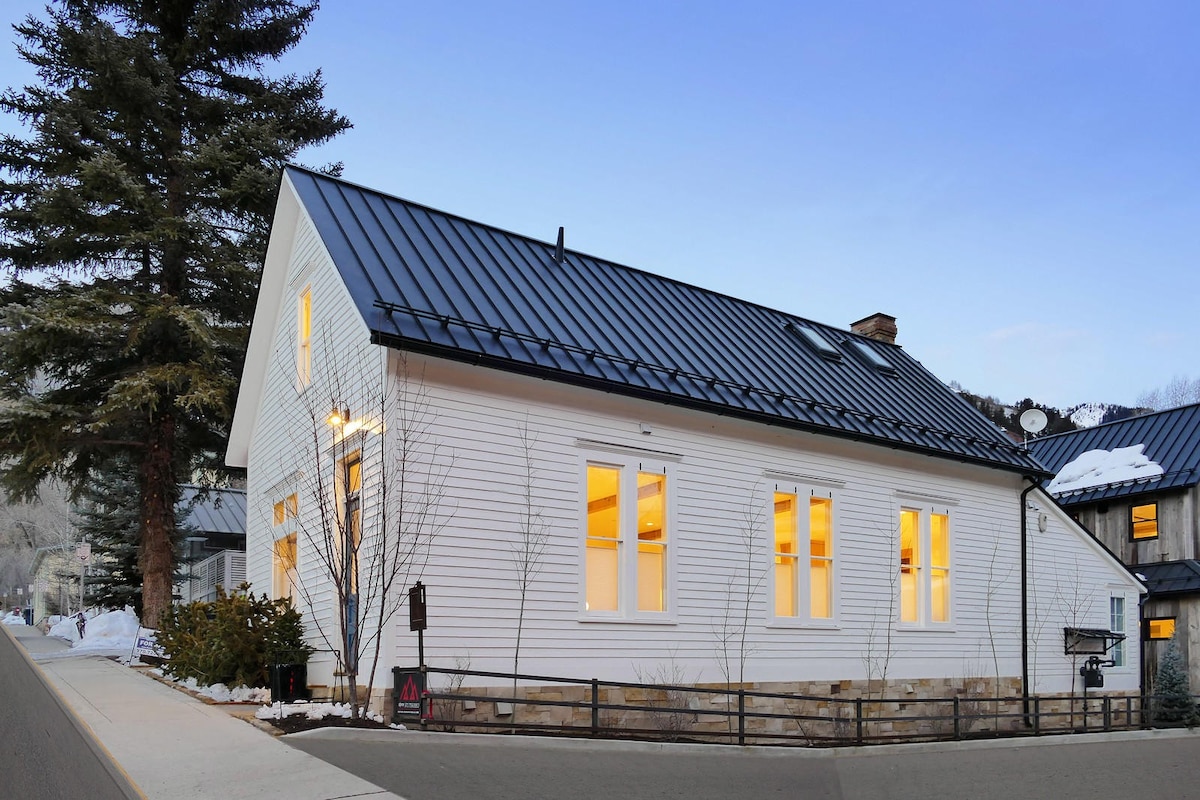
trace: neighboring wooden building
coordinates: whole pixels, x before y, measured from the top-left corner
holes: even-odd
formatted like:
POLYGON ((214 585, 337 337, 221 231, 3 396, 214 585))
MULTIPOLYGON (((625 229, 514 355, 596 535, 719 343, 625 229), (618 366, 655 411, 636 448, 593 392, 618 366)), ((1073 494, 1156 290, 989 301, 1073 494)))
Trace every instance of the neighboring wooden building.
POLYGON ((1060 504, 1146 582, 1149 592, 1142 610, 1146 685, 1151 687, 1164 644, 1174 635, 1189 667, 1193 691, 1200 691, 1200 461, 1200 403, 1031 441, 1031 452, 1061 479, 1047 486, 1060 504))
MULTIPOLYGON (((526 592, 520 665, 524 673, 631 680, 664 668, 695 682, 719 682, 744 659, 746 681, 796 690, 883 678, 913 695, 953 693, 968 678, 986 679, 1005 693, 1078 690, 1078 657, 1064 654, 1064 627, 1098 631, 1112 643, 1134 629, 1141 586, 1108 551, 1042 495, 1043 468, 895 343, 895 320, 882 314, 838 329, 486 226, 304 170, 285 170, 227 455, 228 464, 248 468, 247 572, 255 590, 294 596, 315 639, 336 640, 340 624, 329 560, 332 517, 351 519, 360 571, 378 563, 381 546, 414 531, 399 524, 377 531, 372 514, 401 501, 426 515, 432 545, 417 549, 403 584, 420 577, 428 588, 427 662, 447 667, 468 659, 473 669, 512 670, 521 594, 515 558, 526 531, 542 535, 526 592), (405 492, 380 476, 383 468, 408 471, 405 492), (1029 569, 1027 626, 1022 626, 1022 567, 1029 569)), ((417 662, 416 637, 399 617, 384 627, 381 670, 417 662)), ((1120 664, 1107 671, 1106 691, 1138 691, 1138 652, 1116 645, 1120 664)), ((308 667, 312 683, 332 682, 337 663, 320 652, 308 667)))

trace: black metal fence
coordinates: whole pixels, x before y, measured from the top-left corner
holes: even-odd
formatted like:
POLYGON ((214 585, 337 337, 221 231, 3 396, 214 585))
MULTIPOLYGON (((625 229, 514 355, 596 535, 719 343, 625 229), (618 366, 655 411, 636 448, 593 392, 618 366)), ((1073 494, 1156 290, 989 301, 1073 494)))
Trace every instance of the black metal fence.
MULTIPOLYGON (((1155 719, 1158 697, 1096 694, 1002 697, 964 690, 952 697, 888 696, 867 692, 855 697, 802 695, 713 686, 668 685, 426 667, 419 723, 428 729, 480 731, 501 730, 513 732, 748 745, 837 746, 926 741, 939 741, 1137 729, 1171 724, 1155 719), (469 678, 471 683, 504 681, 506 687, 462 688, 469 678), (428 676, 443 676, 436 687, 428 676)), ((398 713, 399 685, 392 694, 395 719, 413 722, 398 713)))

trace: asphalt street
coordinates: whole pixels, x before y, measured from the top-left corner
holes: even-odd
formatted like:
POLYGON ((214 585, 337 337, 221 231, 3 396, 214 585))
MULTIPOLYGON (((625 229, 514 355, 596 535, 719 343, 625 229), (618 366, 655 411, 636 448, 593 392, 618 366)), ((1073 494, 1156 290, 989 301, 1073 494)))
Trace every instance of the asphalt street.
POLYGON ((634 800, 758 798, 800 798, 804 800, 927 800, 932 797, 960 800, 1010 800, 1014 797, 1089 800, 1105 797, 1153 797, 1157 800, 1190 800, 1200 795, 1195 786, 1200 775, 1200 733, 1173 732, 1051 737, 1007 743, 968 743, 847 750, 798 750, 638 745, 488 737, 463 735, 315 732, 285 737, 286 742, 410 800, 531 800, 569 798, 580 800, 634 800))
POLYGON ((142 797, 89 732, 63 703, 57 693, 47 684, 17 640, 30 642, 35 647, 44 644, 44 637, 36 630, 0 625, 0 784, 0 796, 14 800, 81 800, 129 800, 142 797))

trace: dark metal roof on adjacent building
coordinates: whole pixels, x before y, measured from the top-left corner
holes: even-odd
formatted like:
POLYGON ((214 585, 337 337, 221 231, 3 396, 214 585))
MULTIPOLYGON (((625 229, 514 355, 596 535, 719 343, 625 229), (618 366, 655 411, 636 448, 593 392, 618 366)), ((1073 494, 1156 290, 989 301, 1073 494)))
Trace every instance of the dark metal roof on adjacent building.
POLYGON ((1141 576, 1151 598, 1167 595, 1200 593, 1200 562, 1191 559, 1150 563, 1130 566, 1129 569, 1136 574, 1141 576))
POLYGON ((184 524, 200 533, 213 534, 231 534, 246 535, 246 495, 244 490, 223 488, 203 489, 193 485, 181 486, 180 507, 189 510, 184 524))
POLYGON ((1050 472, 1057 473, 1066 465, 1087 451, 1106 450, 1143 445, 1142 454, 1162 468, 1163 475, 1147 480, 1131 481, 1089 488, 1056 496, 1061 504, 1070 506, 1102 500, 1193 486, 1200 482, 1200 403, 1033 440, 1030 444, 1030 451, 1050 472))
POLYGON ((996 430, 986 418, 899 347, 567 249, 556 260, 556 246, 465 219, 292 166, 286 172, 376 342, 403 349, 625 395, 1032 474, 1045 474, 1040 465, 996 430), (827 342, 832 352, 821 353, 805 334, 806 329, 827 342), (854 342, 865 342, 871 351, 862 352, 854 342), (886 363, 872 363, 871 350, 886 363))

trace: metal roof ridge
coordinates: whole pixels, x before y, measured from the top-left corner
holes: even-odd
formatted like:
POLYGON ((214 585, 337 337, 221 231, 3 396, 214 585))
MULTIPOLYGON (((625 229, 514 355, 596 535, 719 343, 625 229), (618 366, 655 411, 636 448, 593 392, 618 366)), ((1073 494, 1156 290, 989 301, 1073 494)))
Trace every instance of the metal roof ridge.
MULTIPOLYGON (((796 321, 829 329, 877 344, 903 349, 901 344, 883 342, 835 325, 804 317, 760 303, 696 285, 682 280, 567 247, 563 249, 566 255, 574 255, 609 267, 647 276, 655 280, 669 283, 713 297, 723 298, 739 305, 757 308, 785 318, 789 321, 796 321)), ((551 254, 557 245, 534 237, 427 205, 341 178, 324 174, 307 167, 290 164, 284 168, 304 172, 315 178, 342 184, 348 187, 450 219, 459 221, 546 248, 551 254)))

